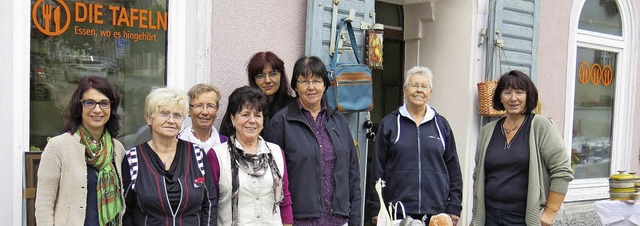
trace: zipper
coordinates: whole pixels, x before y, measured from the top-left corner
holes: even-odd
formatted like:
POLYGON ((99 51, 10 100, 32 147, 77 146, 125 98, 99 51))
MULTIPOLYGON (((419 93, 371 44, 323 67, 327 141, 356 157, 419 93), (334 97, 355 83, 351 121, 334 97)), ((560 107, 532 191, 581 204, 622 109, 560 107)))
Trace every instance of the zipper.
POLYGON ((335 86, 350 86, 367 85, 371 85, 372 83, 372 81, 370 80, 358 80, 354 81, 352 80, 350 81, 340 81, 336 82, 337 85, 335 86))
POLYGON ((419 200, 418 204, 419 206, 418 211, 421 212, 422 210, 421 205, 422 201, 421 200, 421 196, 422 192, 420 191, 422 188, 422 183, 421 176, 422 172, 421 167, 421 155, 420 136, 420 128, 421 127, 417 126, 417 143, 418 149, 417 147, 418 155, 418 177, 419 185, 418 200, 419 200))
MULTIPOLYGON (((170 210, 172 217, 173 224, 172 225, 176 226, 176 221, 177 209, 175 213, 170 202, 167 191, 166 180, 163 175, 163 182, 165 195, 168 207, 170 210)), ((179 209, 182 203, 184 194, 184 189, 183 184, 182 184, 180 179, 177 180, 181 188, 181 190, 180 201, 178 205, 178 209, 179 209)))

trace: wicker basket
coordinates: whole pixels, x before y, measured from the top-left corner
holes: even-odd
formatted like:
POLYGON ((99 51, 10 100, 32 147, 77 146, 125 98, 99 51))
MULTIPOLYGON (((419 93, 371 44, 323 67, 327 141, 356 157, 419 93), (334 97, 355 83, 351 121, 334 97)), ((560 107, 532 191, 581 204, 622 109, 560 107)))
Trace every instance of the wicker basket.
POLYGON ((492 100, 494 92, 497 86, 498 81, 490 81, 480 82, 477 84, 478 88, 478 109, 479 115, 487 117, 493 117, 505 115, 506 111, 499 111, 493 108, 492 100))

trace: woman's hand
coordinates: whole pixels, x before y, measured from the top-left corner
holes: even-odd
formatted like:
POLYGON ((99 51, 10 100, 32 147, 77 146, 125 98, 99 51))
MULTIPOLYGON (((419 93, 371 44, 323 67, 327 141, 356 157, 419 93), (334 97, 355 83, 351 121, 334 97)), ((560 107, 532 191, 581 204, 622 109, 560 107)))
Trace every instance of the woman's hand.
POLYGON ((452 214, 448 214, 450 217, 454 226, 456 226, 460 217, 456 215, 452 214))
POLYGON ((543 226, 547 226, 552 225, 554 220, 557 213, 557 212, 552 211, 547 208, 545 208, 541 216, 541 225, 543 226))

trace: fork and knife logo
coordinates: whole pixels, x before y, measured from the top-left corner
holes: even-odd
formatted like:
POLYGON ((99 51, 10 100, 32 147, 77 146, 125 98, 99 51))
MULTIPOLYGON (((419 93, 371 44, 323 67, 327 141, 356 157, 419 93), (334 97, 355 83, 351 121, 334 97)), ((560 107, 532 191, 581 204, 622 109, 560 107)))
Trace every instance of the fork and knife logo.
POLYGON ((70 24, 71 17, 69 8, 67 4, 62 0, 55 0, 56 5, 49 4, 44 2, 46 0, 37 0, 32 7, 32 21, 36 27, 39 31, 46 35, 53 36, 57 36, 65 32, 68 28, 70 24), (61 21, 62 17, 63 12, 65 21, 61 21), (38 19, 41 18, 42 20, 38 19))

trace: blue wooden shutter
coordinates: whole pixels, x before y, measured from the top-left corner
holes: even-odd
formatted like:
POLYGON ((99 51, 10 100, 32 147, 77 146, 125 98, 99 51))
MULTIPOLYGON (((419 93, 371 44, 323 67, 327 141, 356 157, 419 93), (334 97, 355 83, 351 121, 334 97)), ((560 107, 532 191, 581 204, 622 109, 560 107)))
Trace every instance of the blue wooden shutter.
POLYGON ((488 77, 496 79, 502 74, 515 69, 520 70, 531 76, 532 80, 536 82, 536 70, 538 42, 539 6, 539 1, 531 0, 490 0, 490 10, 488 34, 487 65, 491 59, 498 60, 498 51, 500 51, 500 59, 494 63, 493 69, 488 77), (495 50, 495 55, 493 50, 496 40, 504 40, 504 48, 495 50))
MULTIPOLYGON (((354 21, 352 22, 358 45, 358 49, 360 56, 364 56, 362 47, 364 42, 364 31, 359 28, 362 21, 373 25, 375 18, 374 0, 340 0, 338 5, 333 5, 334 0, 308 0, 307 7, 307 15, 305 49, 305 56, 318 56, 327 64, 331 62, 331 58, 329 49, 330 43, 331 26, 337 26, 337 24, 332 24, 332 14, 334 6, 338 6, 338 21, 342 18, 347 17, 351 9, 356 10, 354 21)), ((365 131, 362 126, 366 119, 367 113, 350 113, 344 115, 348 118, 349 127, 354 138, 360 146, 359 155, 362 196, 362 204, 364 205, 365 201, 366 165, 367 153, 365 131)), ((354 54, 345 54, 344 59, 354 54)), ((344 47, 350 46, 346 40, 344 47)), ((364 206, 359 207, 364 209, 364 206)))

